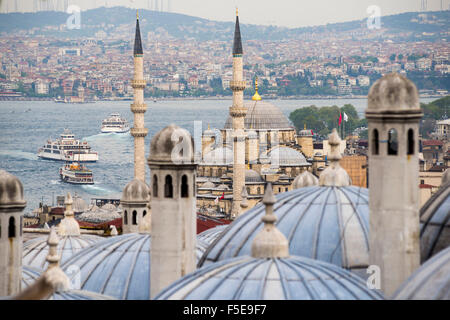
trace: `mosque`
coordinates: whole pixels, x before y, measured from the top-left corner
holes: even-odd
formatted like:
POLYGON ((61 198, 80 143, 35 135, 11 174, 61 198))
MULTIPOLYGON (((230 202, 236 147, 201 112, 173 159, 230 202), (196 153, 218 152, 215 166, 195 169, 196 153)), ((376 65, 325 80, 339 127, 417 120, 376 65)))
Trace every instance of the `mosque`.
POLYGON ((11 299, 97 300, 101 299, 250 300, 310 300, 450 299, 450 170, 444 174, 440 190, 420 209, 419 204, 419 170, 418 147, 419 121, 422 116, 417 89, 411 81, 395 73, 384 76, 370 90, 366 115, 369 125, 369 161, 370 189, 352 186, 350 177, 340 163, 342 142, 335 129, 329 137, 329 165, 318 173, 311 172, 311 155, 298 139, 310 139, 306 131, 297 135, 273 105, 263 103, 256 93, 250 105, 243 102, 243 52, 237 15, 233 52, 233 79, 230 84, 233 94, 230 117, 220 135, 204 132, 202 150, 205 155, 200 163, 196 161, 193 137, 186 129, 170 124, 151 138, 149 156, 145 157, 143 139, 147 133, 143 120, 146 107, 143 97, 143 54, 138 18, 134 49, 134 101, 131 108, 135 116, 132 132, 135 141, 134 178, 124 187, 121 202, 123 209, 123 235, 113 232, 106 238, 81 233, 72 208, 74 201, 69 193, 65 198, 65 216, 57 228, 52 227, 47 235, 24 242, 23 211, 26 206, 22 183, 16 177, 0 169, 0 297, 11 299), (229 202, 222 209, 235 219, 232 223, 197 234, 196 225, 198 201, 206 202, 221 192, 229 202), (149 182, 145 182, 145 158, 151 173, 149 182), (221 136, 225 143, 214 143, 221 136), (274 127, 280 130, 273 134, 274 127))

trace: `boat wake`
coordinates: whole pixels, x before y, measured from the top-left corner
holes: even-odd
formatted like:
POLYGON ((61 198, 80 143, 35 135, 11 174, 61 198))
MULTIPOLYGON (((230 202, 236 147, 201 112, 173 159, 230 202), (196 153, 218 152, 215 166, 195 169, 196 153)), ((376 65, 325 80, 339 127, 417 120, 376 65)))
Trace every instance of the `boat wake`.
POLYGON ((50 182, 52 185, 61 184, 60 180, 51 180, 50 182))
POLYGON ((18 159, 32 160, 36 160, 38 159, 37 154, 32 154, 34 153, 20 151, 14 150, 0 150, 0 156, 4 155, 10 157, 18 159))
POLYGON ((88 193, 94 195, 100 196, 104 196, 115 192, 99 186, 96 186, 95 184, 93 185, 82 185, 82 189, 83 189, 88 193))

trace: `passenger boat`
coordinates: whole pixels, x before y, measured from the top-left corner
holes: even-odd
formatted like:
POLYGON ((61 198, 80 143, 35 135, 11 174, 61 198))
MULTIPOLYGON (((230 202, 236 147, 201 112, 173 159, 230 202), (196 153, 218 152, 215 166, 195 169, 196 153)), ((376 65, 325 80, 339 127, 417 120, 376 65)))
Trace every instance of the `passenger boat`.
POLYGON ((76 140, 74 135, 66 128, 62 134, 61 134, 59 139, 53 140, 48 140, 46 144, 38 150, 38 157, 45 159, 62 161, 81 162, 93 162, 98 161, 98 153, 91 151, 91 148, 86 141, 82 142, 80 140, 76 140))
POLYGON ((76 162, 68 164, 64 165, 66 166, 61 167, 59 171, 61 180, 68 183, 75 184, 94 184, 94 181, 92 171, 87 169, 86 167, 76 162))
POLYGON ((109 117, 103 120, 102 123, 101 132, 104 133, 124 133, 129 131, 130 129, 129 125, 126 119, 122 118, 119 113, 111 113, 109 117))

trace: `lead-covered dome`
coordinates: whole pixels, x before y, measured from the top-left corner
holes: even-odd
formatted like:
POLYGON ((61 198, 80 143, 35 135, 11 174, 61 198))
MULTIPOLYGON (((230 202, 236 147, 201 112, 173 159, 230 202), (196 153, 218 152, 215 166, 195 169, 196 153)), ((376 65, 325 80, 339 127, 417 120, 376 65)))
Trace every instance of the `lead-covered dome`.
POLYGON ((186 129, 181 128, 174 124, 172 124, 159 131, 152 139, 150 145, 150 154, 148 158, 149 163, 151 162, 156 163, 160 162, 167 163, 167 162, 172 163, 194 163, 194 142, 192 137, 186 129))
POLYGON ((331 264, 302 257, 274 258, 255 258, 248 256, 229 259, 208 265, 180 279, 163 290, 155 299, 164 300, 299 300, 376 300, 384 298, 378 292, 368 289, 365 282, 360 278, 343 269, 331 264))
POLYGON ((289 147, 283 146, 278 146, 268 151, 268 158, 270 159, 270 163, 274 165, 302 167, 311 166, 311 163, 308 162, 302 153, 289 147))
POLYGON ((399 300, 450 300, 450 248, 448 248, 429 260, 413 273, 401 286, 394 295, 394 299, 399 300))
POLYGON ((414 83, 405 77, 397 73, 392 73, 382 77, 381 79, 377 80, 370 90, 368 97, 368 107, 365 115, 380 113, 404 112, 411 113, 421 113, 419 97, 418 91, 414 83))
MULTIPOLYGON (((307 187, 276 195, 277 201, 274 207, 274 213, 277 218, 276 227, 287 237, 289 244, 289 251, 291 255, 302 256, 324 261, 357 272, 362 276, 367 277, 365 270, 369 264, 369 220, 368 189, 350 186, 348 187, 307 187)), ((239 217, 226 229, 218 237, 205 253, 198 265, 201 266, 238 256, 249 255, 253 239, 263 227, 261 219, 265 211, 263 205, 257 205, 239 217)))
POLYGON ((260 174, 256 171, 251 169, 246 169, 245 172, 245 182, 248 183, 263 183, 264 181, 260 174))
POLYGON ((0 170, 0 210, 16 209, 21 209, 25 208, 26 204, 23 193, 23 187, 21 182, 18 178, 4 170, 0 170))
POLYGON ((293 185, 294 189, 298 189, 300 188, 314 186, 318 186, 319 184, 319 179, 313 174, 308 171, 304 171, 304 172, 297 176, 294 180, 293 185))
POLYGON ((149 200, 149 194, 150 190, 147 184, 139 179, 135 178, 130 182, 126 185, 122 193, 121 203, 147 203, 149 200))
MULTIPOLYGON (((264 130, 278 129, 281 130, 292 130, 292 126, 288 119, 282 112, 279 108, 272 104, 262 101, 252 101, 244 104, 247 109, 247 114, 244 121, 245 129, 264 130)), ((225 124, 224 129, 232 129, 232 119, 230 115, 225 124)))
MULTIPOLYGON (((36 238, 27 241, 23 243, 22 263, 24 266, 28 266, 44 270, 46 269, 48 264, 46 260, 49 250, 47 242, 49 236, 44 236, 36 238)), ((61 263, 63 263, 76 253, 89 246, 102 240, 102 237, 91 235, 82 235, 78 236, 62 236, 57 247, 57 251, 60 256, 61 263)))
POLYGON ((224 166, 233 164, 234 159, 234 155, 232 149, 227 147, 219 147, 215 149, 204 155, 203 158, 202 164, 209 165, 217 165, 224 166))
MULTIPOLYGON (((107 295, 122 300, 150 300, 150 254, 151 236, 148 234, 129 233, 109 238, 90 246, 79 252, 61 264, 61 268, 67 273, 72 281, 76 274, 69 275, 67 271, 74 265, 80 268, 81 289, 107 295)), ((202 243, 195 248, 197 257, 204 248, 204 244, 202 243)))
MULTIPOLYGON (((420 235, 421 245, 421 258, 422 262, 427 260, 440 251, 450 246, 450 181, 446 182, 446 178, 444 174, 441 186, 437 192, 424 204, 420 211, 421 229, 420 235)), ((447 173, 450 172, 447 168, 447 173)))

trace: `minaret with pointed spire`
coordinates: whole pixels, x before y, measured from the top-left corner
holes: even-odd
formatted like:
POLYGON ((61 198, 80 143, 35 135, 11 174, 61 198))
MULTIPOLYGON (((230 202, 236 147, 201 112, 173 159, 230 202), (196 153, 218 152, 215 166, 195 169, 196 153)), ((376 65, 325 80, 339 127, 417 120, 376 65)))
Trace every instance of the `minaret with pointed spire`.
POLYGON ((144 140, 148 132, 148 129, 144 127, 144 114, 147 110, 147 106, 144 102, 144 90, 146 83, 144 79, 143 60, 143 53, 140 30, 139 23, 139 17, 137 12, 136 23, 136 28, 134 48, 134 77, 132 81, 132 86, 134 90, 134 101, 131 105, 131 110, 134 114, 134 126, 131 130, 131 134, 134 138, 134 177, 144 182, 145 182, 145 168, 146 164, 145 151, 145 142, 144 140))
POLYGON ((245 187, 245 133, 244 120, 248 110, 244 107, 243 98, 243 93, 245 89, 245 83, 243 75, 243 53, 240 30, 238 11, 236 8, 236 20, 233 49, 233 78, 230 83, 230 87, 233 92, 233 103, 230 109, 230 116, 232 117, 234 162, 233 163, 233 199, 231 215, 235 218, 240 214, 241 210, 240 203, 241 205, 242 198, 241 194, 243 185, 245 187))

